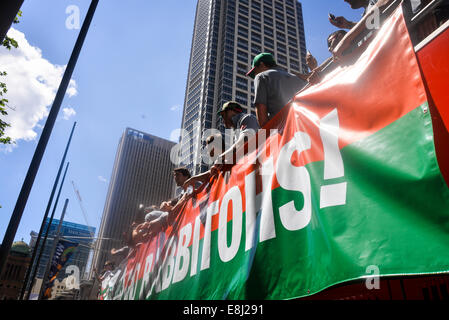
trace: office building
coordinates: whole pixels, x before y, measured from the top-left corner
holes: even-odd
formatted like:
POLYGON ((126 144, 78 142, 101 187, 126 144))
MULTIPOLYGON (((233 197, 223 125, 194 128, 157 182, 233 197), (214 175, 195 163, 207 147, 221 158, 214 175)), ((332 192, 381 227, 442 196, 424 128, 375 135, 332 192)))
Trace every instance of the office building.
POLYGON ((174 188, 173 172, 174 166, 170 160, 170 152, 175 143, 134 129, 127 128, 120 140, 110 181, 92 264, 100 273, 103 269, 104 264, 110 257, 110 249, 119 248, 125 244, 122 234, 128 231, 137 214, 139 205, 160 205, 162 201, 168 200, 173 196, 174 188))

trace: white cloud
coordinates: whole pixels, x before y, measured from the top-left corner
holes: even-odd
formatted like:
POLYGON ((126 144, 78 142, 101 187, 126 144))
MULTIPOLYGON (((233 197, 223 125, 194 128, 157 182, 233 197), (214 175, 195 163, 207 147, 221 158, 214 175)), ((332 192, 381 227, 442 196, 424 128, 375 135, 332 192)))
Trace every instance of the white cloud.
POLYGON ((63 119, 65 120, 69 120, 71 117, 76 115, 76 111, 72 108, 70 107, 66 107, 68 108, 63 108, 63 119))
POLYGON ((98 180, 101 182, 106 183, 108 182, 108 180, 102 176, 98 176, 98 180))
POLYGON ((180 110, 180 105, 174 105, 171 107, 170 108, 171 111, 175 111, 180 110))
MULTIPOLYGON (((16 39, 20 47, 9 50, 3 47, 0 48, 0 71, 7 71, 7 76, 0 78, 2 82, 6 83, 8 91, 5 97, 9 100, 9 105, 14 109, 8 109, 8 115, 2 118, 5 121, 12 125, 5 130, 5 135, 10 137, 17 142, 20 140, 30 141, 36 139, 37 135, 35 129, 39 127, 39 122, 47 117, 64 72, 65 66, 56 65, 43 58, 41 49, 30 45, 22 32, 11 28, 8 33, 8 36, 16 39)), ((71 97, 77 94, 77 86, 75 81, 71 80, 66 94, 71 97)), ((73 109, 73 113, 65 114, 63 116, 70 116, 75 114, 73 109)), ((8 148, 9 152, 13 148, 8 148)))

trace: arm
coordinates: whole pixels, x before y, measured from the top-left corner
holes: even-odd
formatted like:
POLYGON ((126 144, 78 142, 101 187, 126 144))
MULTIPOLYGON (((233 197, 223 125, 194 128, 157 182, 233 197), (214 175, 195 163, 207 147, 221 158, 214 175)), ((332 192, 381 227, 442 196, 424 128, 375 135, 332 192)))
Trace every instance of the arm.
POLYGON ((192 177, 187 180, 184 184, 183 186, 186 190, 188 188, 186 187, 192 186, 193 189, 195 187, 195 183, 199 182, 203 184, 209 180, 211 176, 211 172, 210 170, 208 171, 203 173, 192 177))
MULTIPOLYGON (((333 51, 333 55, 335 60, 341 60, 345 52, 352 44, 352 43, 360 33, 366 29, 368 19, 370 22, 375 14, 378 14, 383 10, 395 0, 379 0, 377 4, 373 6, 373 7, 370 11, 366 13, 362 19, 346 34, 333 51)), ((399 0, 396 5, 397 5, 401 2, 399 0)), ((387 16, 392 12, 390 11, 387 16)))
POLYGON ((329 16, 329 21, 330 23, 338 28, 345 29, 349 29, 353 28, 356 24, 355 22, 352 22, 341 16, 337 17, 334 18, 336 19, 331 19, 329 16))
POLYGON ((256 116, 259 123, 260 127, 264 127, 265 125, 268 121, 268 114, 267 107, 265 104, 257 103, 255 104, 256 112, 256 116))

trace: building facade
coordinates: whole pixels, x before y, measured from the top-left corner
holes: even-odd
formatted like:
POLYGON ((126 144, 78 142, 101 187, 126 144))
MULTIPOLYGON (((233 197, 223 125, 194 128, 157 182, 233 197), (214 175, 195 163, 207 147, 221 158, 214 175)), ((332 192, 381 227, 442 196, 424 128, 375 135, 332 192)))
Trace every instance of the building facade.
MULTIPOLYGON (((78 266, 80 281, 87 270, 88 260, 92 249, 96 228, 80 224, 67 221, 63 221, 61 225, 60 234, 61 239, 62 239, 78 243, 78 245, 70 258, 65 265, 59 272, 58 279, 61 280, 67 276, 66 272, 66 268, 71 265, 78 266)), ((43 253, 42 254, 37 272, 35 277, 42 279, 44 276, 50 257, 51 251, 53 250, 54 242, 59 223, 59 219, 53 219, 49 231, 48 236, 43 253)), ((36 244, 38 233, 32 231, 30 234, 31 238, 30 245, 33 249, 36 244)), ((47 218, 44 229, 47 230, 50 219, 47 218)), ((41 246, 43 239, 42 237, 40 246, 41 246)))
MULTIPOLYGON (((105 263, 109 258, 111 248, 119 248, 125 244, 122 233, 128 231, 137 214, 139 205, 160 205, 162 201, 168 200, 173 196, 174 188, 173 173, 174 165, 170 160, 170 152, 175 143, 134 129, 127 128, 121 138, 116 155, 100 227, 94 253, 92 266, 101 272, 105 263)), ((90 278, 94 275, 91 269, 90 278)))
POLYGON ((17 300, 21 291, 26 272, 30 262, 31 256, 30 247, 23 241, 14 242, 11 247, 4 270, 0 276, 0 300, 17 300))
POLYGON ((180 161, 195 173, 206 170, 207 166, 199 161, 204 138, 202 134, 205 130, 213 128, 223 130, 223 126, 217 114, 217 110, 225 101, 234 100, 246 107, 246 112, 256 114, 252 102, 254 98, 254 89, 253 80, 246 76, 246 72, 251 68, 252 59, 260 52, 269 52, 273 54, 279 66, 291 72, 306 72, 307 68, 305 60, 306 49, 302 9, 301 3, 295 0, 198 0, 195 19, 183 112, 180 161))

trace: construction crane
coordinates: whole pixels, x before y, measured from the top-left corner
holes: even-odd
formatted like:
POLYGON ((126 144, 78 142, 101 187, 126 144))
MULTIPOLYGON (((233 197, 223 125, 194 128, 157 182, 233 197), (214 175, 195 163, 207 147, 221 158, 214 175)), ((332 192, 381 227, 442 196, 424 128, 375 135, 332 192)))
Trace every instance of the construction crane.
POLYGON ((87 226, 88 226, 89 231, 92 238, 93 240, 94 238, 94 234, 91 229, 90 224, 89 225, 87 214, 85 208, 84 208, 80 193, 73 180, 71 182, 79 203, 85 221, 87 226))

